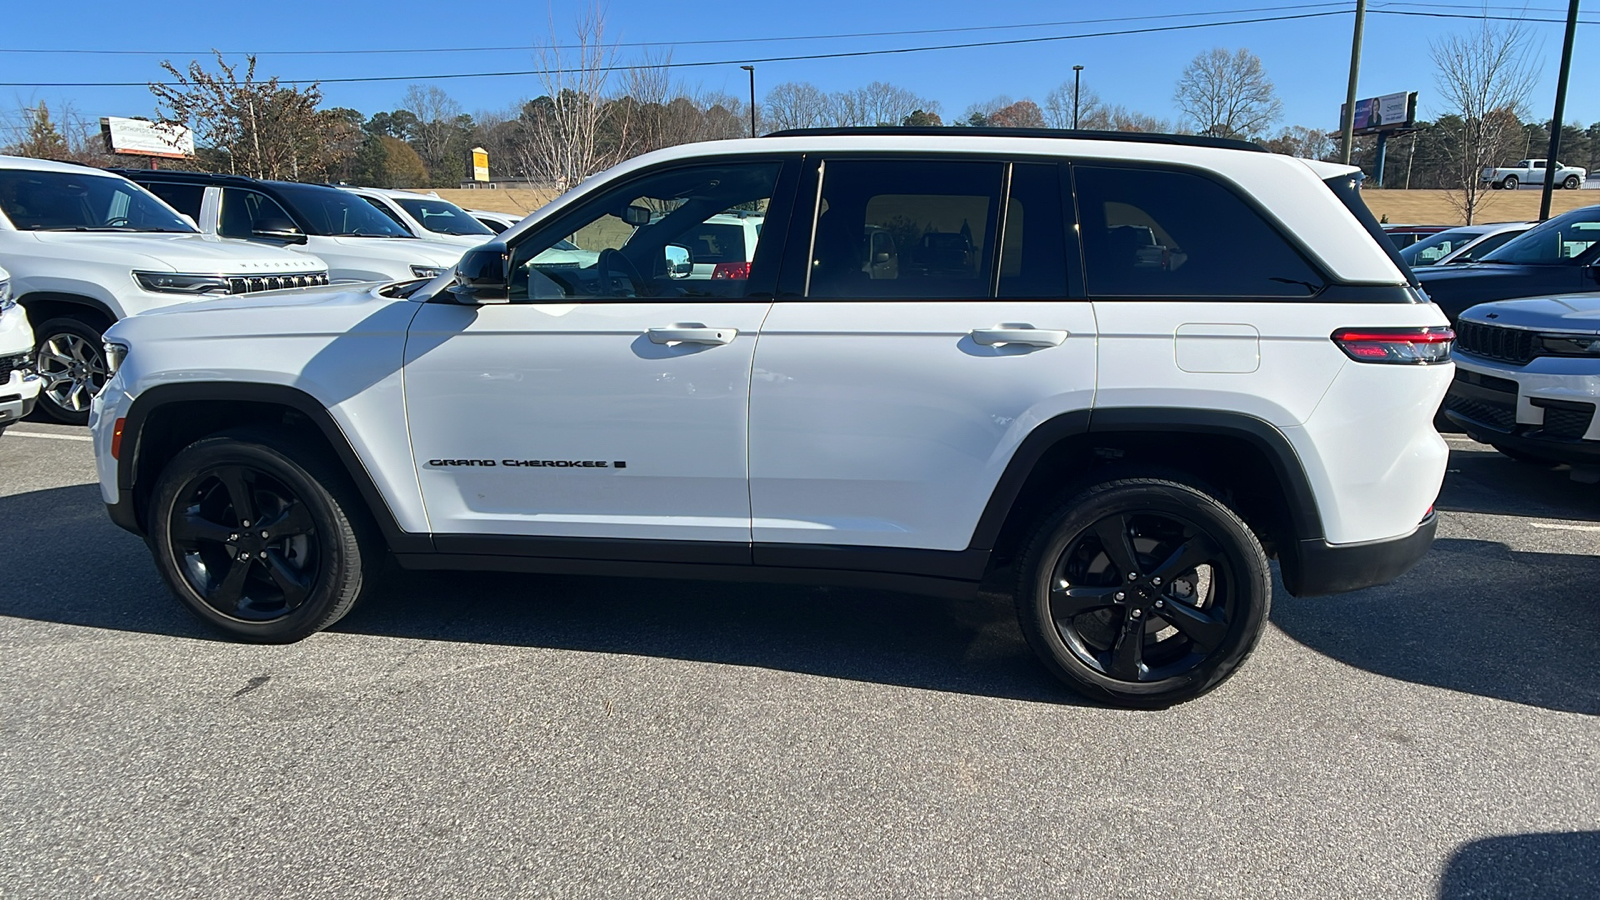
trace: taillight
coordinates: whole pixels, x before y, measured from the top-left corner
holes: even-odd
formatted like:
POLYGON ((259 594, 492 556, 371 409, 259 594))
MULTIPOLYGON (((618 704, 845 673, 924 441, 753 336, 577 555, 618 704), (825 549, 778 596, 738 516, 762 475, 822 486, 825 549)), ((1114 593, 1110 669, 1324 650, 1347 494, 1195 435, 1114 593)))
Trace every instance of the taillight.
POLYGON ((712 280, 726 279, 731 280, 745 280, 749 278, 751 264, 749 261, 733 262, 716 263, 711 275, 712 280))
POLYGON ((114 459, 120 459, 120 452, 124 430, 125 421, 125 417, 119 417, 114 424, 111 445, 111 454, 114 459))
POLYGON ((1450 327, 1420 328, 1348 328, 1335 331, 1330 337, 1350 358, 1359 362, 1423 365, 1448 362, 1455 333, 1450 327))

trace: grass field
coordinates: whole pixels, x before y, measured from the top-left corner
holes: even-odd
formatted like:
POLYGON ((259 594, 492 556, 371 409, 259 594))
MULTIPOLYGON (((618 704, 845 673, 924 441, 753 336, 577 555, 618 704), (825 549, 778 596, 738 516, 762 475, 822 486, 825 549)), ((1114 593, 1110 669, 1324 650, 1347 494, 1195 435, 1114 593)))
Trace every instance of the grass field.
MULTIPOLYGON (((1397 224, 1460 224, 1464 220, 1450 201, 1448 192, 1439 190, 1367 190, 1363 195, 1375 215, 1397 224)), ((519 214, 533 211, 553 197, 554 192, 534 190, 471 189, 440 189, 439 195, 464 207, 519 214)), ((1490 190, 1485 192, 1476 218, 1478 222, 1523 221, 1537 219, 1541 192, 1531 188, 1511 192, 1490 190)), ((1559 190, 1553 193, 1552 214, 1559 213, 1580 207, 1600 204, 1600 190, 1565 191, 1559 190)))

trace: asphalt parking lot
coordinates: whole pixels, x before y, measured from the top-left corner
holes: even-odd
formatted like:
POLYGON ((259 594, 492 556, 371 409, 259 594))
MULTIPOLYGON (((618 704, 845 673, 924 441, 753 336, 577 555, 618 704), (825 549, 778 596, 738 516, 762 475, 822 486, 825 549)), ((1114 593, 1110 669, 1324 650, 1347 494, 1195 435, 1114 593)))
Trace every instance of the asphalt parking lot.
POLYGON ((249 647, 212 639, 163 589, 142 544, 105 518, 84 431, 26 421, 0 439, 0 897, 1116 897, 1600 898, 1600 490, 1455 437, 1436 549, 1402 581, 1342 597, 1299 600, 1278 590, 1269 631, 1244 671, 1212 695, 1161 713, 1083 706, 1033 662, 1003 597, 953 603, 870 591, 580 578, 388 573, 374 598, 331 631, 289 647, 249 647))

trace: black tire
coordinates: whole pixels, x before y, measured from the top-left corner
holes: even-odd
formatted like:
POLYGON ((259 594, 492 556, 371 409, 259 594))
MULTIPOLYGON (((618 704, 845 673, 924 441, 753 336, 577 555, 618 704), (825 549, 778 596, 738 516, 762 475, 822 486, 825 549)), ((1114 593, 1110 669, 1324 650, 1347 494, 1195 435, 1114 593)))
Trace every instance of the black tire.
POLYGON ((1513 175, 1508 175, 1503 180, 1502 187, 1507 190, 1514 190, 1518 189, 1520 183, 1518 178, 1513 175))
POLYGON ((162 472, 154 488, 149 515, 149 541, 158 569, 170 589, 198 618, 231 637, 257 643, 291 643, 333 625, 354 607, 383 557, 381 542, 345 473, 334 464, 322 448, 296 438, 258 429, 241 429, 202 439, 177 454, 162 472))
POLYGON ((35 329, 36 343, 35 366, 44 381, 37 405, 48 417, 69 425, 86 425, 89 417, 89 401, 110 377, 101 330, 84 320, 70 316, 61 316, 46 321, 35 329))
POLYGON ((1517 462, 1543 468, 1552 468, 1561 464, 1559 461, 1511 448, 1498 444, 1489 444, 1498 452, 1517 462))
POLYGON ((1159 478, 1125 478, 1094 485, 1060 506, 1036 531, 1021 559, 1015 596, 1021 629, 1046 668, 1074 689, 1099 701, 1132 708, 1162 708, 1200 696, 1224 682, 1253 651, 1269 614, 1271 595, 1270 570, 1260 542, 1241 518, 1210 494, 1191 485, 1159 478), (1114 542, 1119 534, 1128 538, 1111 553, 1102 534, 1114 542))

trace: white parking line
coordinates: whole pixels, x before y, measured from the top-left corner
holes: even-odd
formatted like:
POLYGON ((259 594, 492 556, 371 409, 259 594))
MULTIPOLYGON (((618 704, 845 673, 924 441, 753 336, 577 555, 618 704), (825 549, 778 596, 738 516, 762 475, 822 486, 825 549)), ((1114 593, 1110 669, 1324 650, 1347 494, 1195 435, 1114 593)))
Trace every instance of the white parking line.
POLYGON ((93 436, 60 434, 25 431, 8 430, 5 434, 13 436, 72 441, 93 442, 93 436))
POLYGON ((1585 532, 1600 532, 1600 526, 1529 522, 1530 527, 1543 529, 1558 530, 1580 531, 1585 532))

